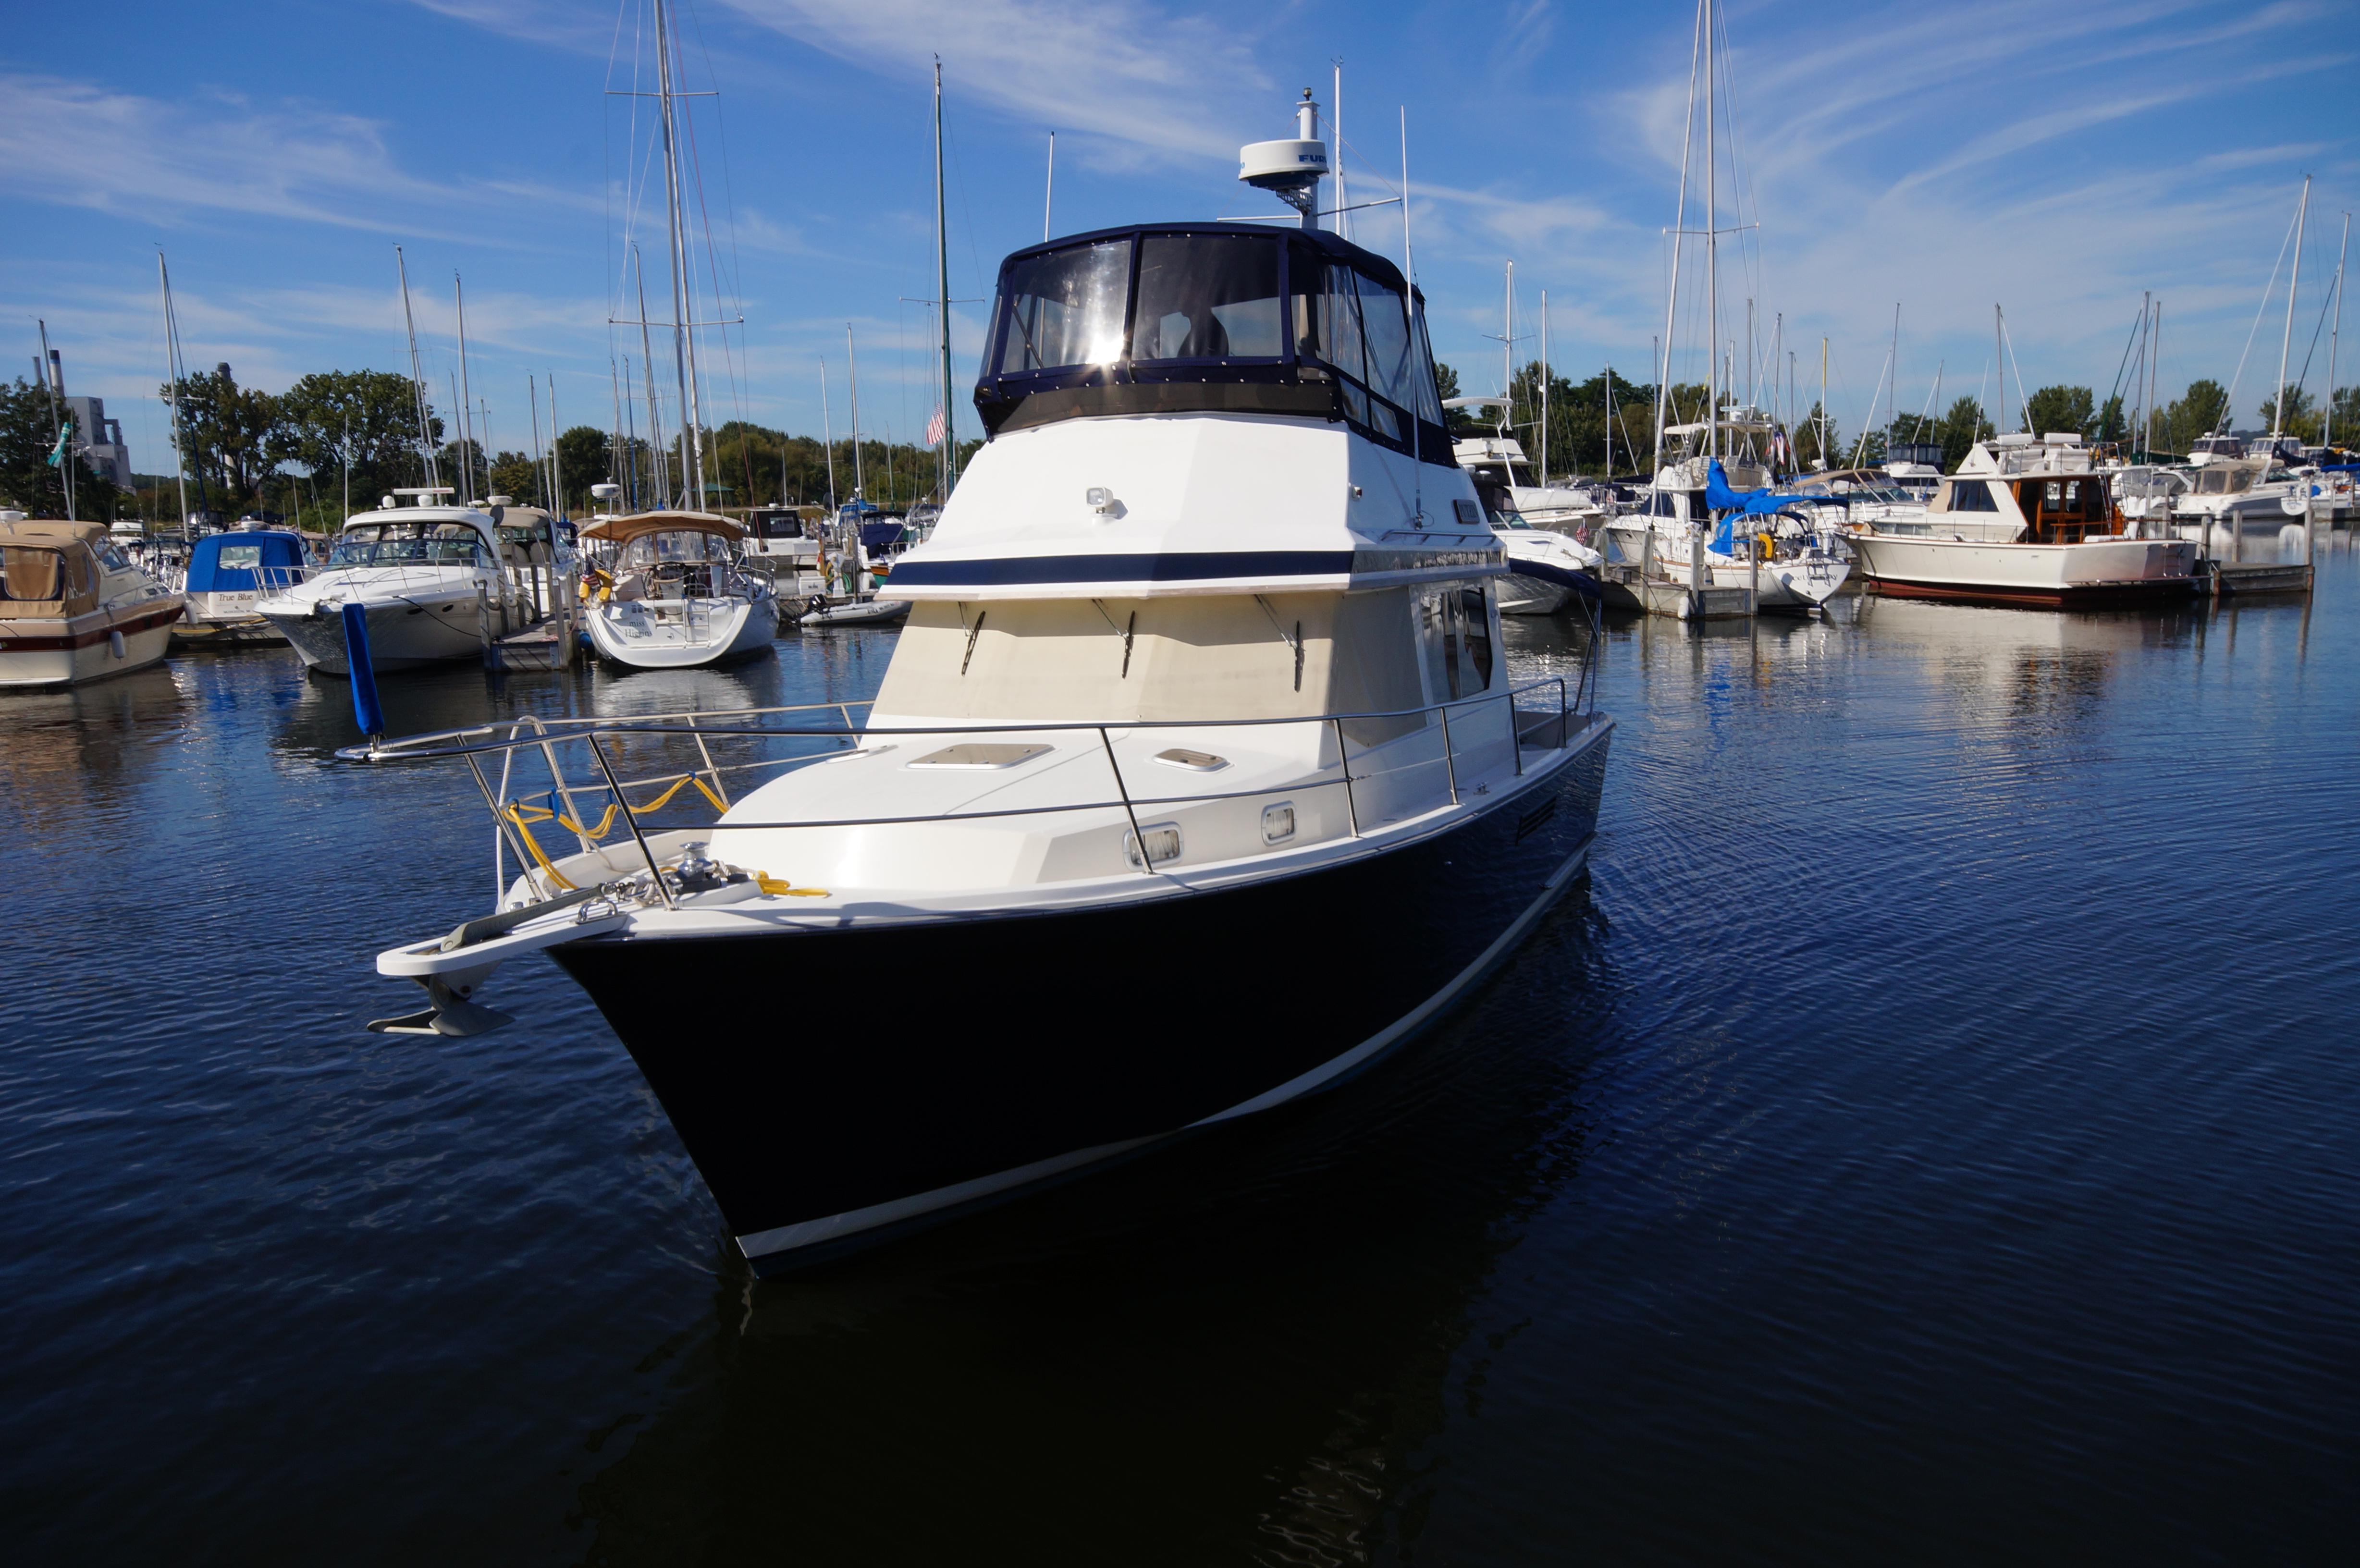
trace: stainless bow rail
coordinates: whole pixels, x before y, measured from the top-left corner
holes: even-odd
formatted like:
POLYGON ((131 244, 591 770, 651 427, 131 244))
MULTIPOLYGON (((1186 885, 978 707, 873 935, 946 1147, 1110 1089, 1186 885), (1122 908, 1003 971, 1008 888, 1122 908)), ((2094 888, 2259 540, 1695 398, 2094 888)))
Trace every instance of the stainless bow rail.
MULTIPOLYGON (((1142 873, 1156 873, 1138 814, 1142 809, 1266 796, 1279 787, 1146 796, 1133 794, 1112 745, 1111 733, 1321 725, 1336 737, 1339 778, 1295 780, 1285 789, 1341 788, 1351 837, 1364 834, 1356 782, 1349 725, 1438 718, 1448 803, 1461 801, 1452 712, 1463 732, 1469 710, 1495 710, 1506 719, 1515 773, 1523 775, 1527 752, 1564 750, 1596 715, 1577 704, 1590 692, 1590 660, 1570 688, 1566 675, 1545 676, 1500 691, 1404 709, 1282 717, 886 726, 856 724, 852 710, 874 707, 869 700, 627 716, 548 717, 537 714, 341 748, 338 758, 365 764, 464 758, 494 820, 496 905, 506 898, 508 881, 500 846, 512 853, 521 872, 551 862, 530 837, 520 807, 530 807, 574 835, 583 854, 595 852, 618 814, 645 863, 653 889, 669 908, 673 898, 647 833, 683 826, 645 821, 690 784, 724 813, 732 803, 727 776, 785 770, 860 750, 865 743, 894 737, 1096 735, 1117 790, 1114 799, 896 815, 739 824, 746 829, 833 829, 987 820, 1121 809, 1130 823, 1142 873), (694 742, 701 766, 639 777, 624 777, 612 754, 638 741, 683 736, 694 742), (818 742, 812 750, 736 762, 716 759, 716 741, 818 742), (516 757, 537 750, 549 771, 551 787, 511 798, 516 757), (587 782, 567 777, 556 748, 576 743, 587 746, 596 777, 587 782), (747 720, 834 712, 841 724, 770 724, 747 720), (1517 699, 1554 688, 1554 711, 1521 708, 1517 699), (610 804, 594 831, 581 799, 603 797, 610 804), (628 791, 661 789, 655 802, 635 807, 628 791), (496 756, 501 763, 497 788, 484 763, 496 756)), ((1360 745, 1363 757, 1382 741, 1360 745)))

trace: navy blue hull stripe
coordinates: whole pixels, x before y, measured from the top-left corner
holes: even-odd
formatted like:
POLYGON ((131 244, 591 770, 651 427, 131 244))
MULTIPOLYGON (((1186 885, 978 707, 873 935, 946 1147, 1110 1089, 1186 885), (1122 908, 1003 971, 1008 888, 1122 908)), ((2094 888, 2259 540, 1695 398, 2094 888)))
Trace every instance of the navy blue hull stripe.
POLYGON ((1353 551, 1256 551, 1108 555, 1102 554, 934 561, 909 561, 893 566, 891 583, 914 586, 983 586, 1099 582, 1165 582, 1218 579, 1349 575, 1353 565, 1353 551))

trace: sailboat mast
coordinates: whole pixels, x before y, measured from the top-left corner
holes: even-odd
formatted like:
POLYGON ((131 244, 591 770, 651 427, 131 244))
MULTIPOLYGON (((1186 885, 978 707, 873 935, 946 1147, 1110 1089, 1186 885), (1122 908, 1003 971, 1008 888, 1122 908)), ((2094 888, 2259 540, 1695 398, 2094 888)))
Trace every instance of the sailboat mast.
POLYGON ((652 496, 643 496, 639 505, 662 506, 671 494, 668 454, 661 434, 660 404, 654 382, 655 375, 645 299, 643 257, 636 243, 632 244, 632 253, 642 340, 641 378, 646 395, 650 425, 649 447, 652 496))
POLYGON ((2339 259, 2334 286, 2333 321, 2331 330, 2331 351, 2322 445, 2332 445, 2333 415, 2336 387, 2337 351, 2351 213, 2344 213, 2343 234, 2339 244, 2339 259))
POLYGON ((860 430, 858 419, 857 363, 852 324, 847 322, 847 332, 852 446, 855 467, 855 496, 865 500, 865 480, 860 445, 860 430))
POLYGON ((169 274, 164 253, 158 248, 159 280, 165 320, 170 428, 176 458, 178 491, 184 536, 189 521, 187 493, 187 463, 181 422, 180 407, 181 369, 179 361, 177 332, 169 283, 169 274))
POLYGON ((1690 91, 1683 127, 1683 154, 1673 236, 1674 240, 1665 331, 1655 356, 1657 395, 1655 425, 1654 469, 1661 472, 1666 426, 1670 408, 1668 361, 1672 333, 1676 320, 1685 230, 1685 205, 1692 143, 1698 51, 1703 38, 1704 11, 1701 0, 1692 46, 1690 91))
POLYGON ((1612 452, 1614 413, 1611 361, 1606 363, 1604 378, 1605 387, 1605 440, 1603 478, 1611 484, 1612 471, 1612 452))
POLYGON ((1505 275, 1503 321, 1503 371, 1501 426, 1503 438, 1513 434, 1513 263, 1512 258, 1506 265, 1505 275))
POLYGON ((1994 438, 2004 431, 2005 407, 2005 364, 2004 349, 2004 330, 2001 306, 1994 302, 1994 367, 1997 383, 1998 416, 1994 421, 1994 438))
POLYGON ((1708 406, 1710 454, 1717 460, 1721 455, 1720 391, 1718 356, 1709 351, 1718 346, 1717 206, 1717 97, 1715 69, 1717 39, 1710 0, 1701 0, 1705 17, 1704 66, 1707 114, 1707 325, 1709 391, 1708 406))
POLYGON ((397 245, 397 268, 404 311, 406 334, 412 376, 413 398, 419 424, 419 436, 428 485, 440 485, 439 459, 431 432, 431 400, 424 387, 421 365, 417 346, 413 315, 406 279, 406 263, 401 246, 397 245))
POLYGON ((682 504, 699 509, 705 505, 705 492, 693 332, 688 299, 688 262, 682 212, 668 14, 664 0, 653 0, 659 76, 658 92, 667 203, 668 245, 673 314, 675 376, 683 415, 683 479, 694 486, 682 504))
POLYGON ((2311 177, 2306 176, 2299 206, 2293 259, 2278 384, 2273 399, 2274 410, 2271 438, 2274 444, 2283 432, 2288 398, 2286 382, 2300 276, 2300 262, 2311 177))
POLYGON ((939 500, 946 501, 956 475, 956 441, 953 413, 952 379, 953 373, 947 270, 947 254, 943 132, 943 92, 941 61, 937 56, 934 65, 934 141, 937 231, 938 299, 940 306, 943 437, 939 460, 939 500))
POLYGON ((474 441, 471 394, 467 380, 468 370, 464 313, 464 289, 460 276, 454 269, 454 298, 456 312, 460 385, 458 390, 462 424, 461 445, 459 457, 462 478, 460 499, 463 504, 472 504, 474 500, 474 441))
POLYGON ((1546 289, 1540 291, 1541 379, 1539 408, 1539 475, 1541 485, 1547 486, 1549 474, 1548 453, 1549 350, 1547 296, 1546 289))
POLYGON ((834 464, 828 388, 825 363, 823 358, 820 363, 824 440, 823 443, 829 495, 829 510, 832 517, 839 509, 834 464))
POLYGON ((2153 451, 2153 427, 2159 386, 2160 333, 2163 308, 2159 299, 2154 305, 2148 374, 2148 393, 2146 402, 2143 449, 2151 460, 2153 451))

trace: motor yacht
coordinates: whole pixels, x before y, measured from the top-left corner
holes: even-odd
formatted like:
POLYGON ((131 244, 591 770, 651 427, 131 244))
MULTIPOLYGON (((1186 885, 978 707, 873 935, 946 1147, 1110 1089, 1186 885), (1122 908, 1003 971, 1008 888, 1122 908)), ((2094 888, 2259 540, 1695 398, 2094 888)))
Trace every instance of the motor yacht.
POLYGON ((299 533, 258 526, 203 537, 191 549, 183 580, 186 605, 182 619, 170 629, 173 642, 186 645, 220 646, 282 641, 280 631, 256 608, 264 596, 290 589, 311 572, 307 543, 299 533))
MULTIPOLYGON (((1460 438, 1454 442, 1454 457, 1475 479, 1479 495, 1489 512, 1520 517, 1530 528, 1568 534, 1587 545, 1610 508, 1590 489, 1534 483, 1524 447, 1511 436, 1493 434, 1460 438)), ((1504 407, 1504 399, 1457 398, 1449 400, 1452 407, 1474 407, 1498 403, 1504 407)))
POLYGON ((803 603, 815 593, 825 597, 828 585, 822 549, 826 531, 824 516, 817 509, 783 506, 754 508, 747 520, 743 548, 747 566, 770 572, 776 593, 782 602, 803 603))
MULTIPOLYGON (((483 992, 500 962, 544 950, 590 994, 646 1074, 757 1272, 792 1266, 1335 1084, 1432 1022, 1513 949, 1583 868, 1592 841, 1612 728, 1576 676, 1516 686, 1504 664, 1498 615, 1504 553, 1444 431, 1421 303, 1393 262, 1313 226, 1293 232, 1244 223, 1148 224, 1082 234, 1018 251, 1002 263, 974 400, 988 434, 931 535, 895 564, 892 591, 913 606, 863 721, 768 713, 516 724, 355 748, 353 757, 465 757, 486 770, 564 753, 547 786, 505 783, 495 809, 518 875, 498 912, 379 955, 379 972, 424 984, 431 1007, 382 1027, 458 1036, 498 1022, 483 992), (900 975, 885 1031, 780 1030, 770 991, 715 978, 792 972, 900 975), (650 799, 714 802, 718 820, 682 828, 659 818, 650 799), (669 744, 679 771, 644 776, 669 744)), ((1292 169, 1323 145, 1309 132, 1248 169, 1292 169)))
POLYGON ((162 659, 185 601, 127 559, 104 522, 31 519, 15 509, 0 510, 0 687, 53 687, 82 683, 148 667, 162 659))
POLYGON ((583 541, 602 546, 605 563, 592 570, 597 585, 585 618, 593 645, 602 659, 636 669, 694 669, 745 659, 768 649, 778 634, 779 605, 770 575, 748 568, 740 548, 745 532, 738 524, 718 515, 683 511, 662 511, 596 519, 582 529, 583 541))
POLYGON ((1849 540, 1865 575, 1879 594, 2048 606, 2159 598, 2192 593, 2199 566, 2197 546, 2181 540, 2140 538, 2125 522, 2078 434, 2062 433, 2038 440, 2022 433, 1976 442, 1954 475, 1946 478, 1923 519, 1905 526, 1861 524, 1849 540))
POLYGON ((2241 553, 2241 538, 2259 532, 2274 538, 2290 520, 2308 514, 2309 485, 2267 456, 2216 457, 2191 474, 2187 489, 2170 497, 2169 515, 2177 537, 2196 540, 2209 556, 2219 558, 2241 553))
POLYGON ((348 517, 321 570, 306 580, 259 598, 254 608, 293 645, 307 667, 333 675, 349 674, 343 608, 350 603, 363 606, 374 670, 385 673, 480 656, 485 640, 523 628, 533 619, 530 602, 509 572, 498 529, 507 509, 440 504, 447 486, 398 489, 373 510, 348 517))
POLYGON ((1499 603, 1502 615, 1548 615, 1572 603, 1595 604, 1602 592, 1597 572, 1603 557, 1568 534, 1535 527, 1517 514, 1491 514, 1491 526, 1499 539, 1509 572, 1499 583, 1499 603))

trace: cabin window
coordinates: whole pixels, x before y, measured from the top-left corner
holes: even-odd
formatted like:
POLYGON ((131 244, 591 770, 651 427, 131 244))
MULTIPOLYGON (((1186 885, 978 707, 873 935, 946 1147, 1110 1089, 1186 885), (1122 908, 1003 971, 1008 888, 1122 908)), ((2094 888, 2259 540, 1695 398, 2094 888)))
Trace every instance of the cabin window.
POLYGON ((224 571, 254 571, 259 568, 261 561, 261 547, 257 544, 224 546, 219 551, 216 560, 218 568, 224 571))
POLYGON ((1404 408, 1415 407, 1415 397, 1411 362, 1411 339, 1401 297, 1366 277, 1357 276, 1368 362, 1369 389, 1404 408))
POLYGON ((1998 509, 1987 482, 1980 480, 1953 481, 1948 509, 1953 512, 1994 512, 1998 509))
POLYGON ((1355 274, 1349 268, 1332 265, 1327 270, 1328 286, 1322 315, 1328 351, 1325 356, 1336 368, 1365 385, 1368 377, 1362 344, 1360 313, 1355 274))
POLYGON ((1118 239, 1027 258, 1009 267, 1003 287, 1004 325, 996 372, 1009 374, 1067 365, 1112 365, 1121 356, 1129 288, 1130 244, 1118 239))
POLYGON ((1218 235, 1149 235, 1142 239, 1131 354, 1134 360, 1279 358, 1284 353, 1278 241, 1256 236, 1218 235))
POLYGON ((1486 597, 1481 588, 1437 588, 1421 592, 1418 600, 1420 642, 1427 667, 1429 687, 1427 702, 1437 702, 1470 697, 1489 689, 1494 662, 1486 597))
POLYGON ((61 557, 57 550, 11 546, 0 548, 0 598, 28 601, 42 601, 60 599, 61 557))

